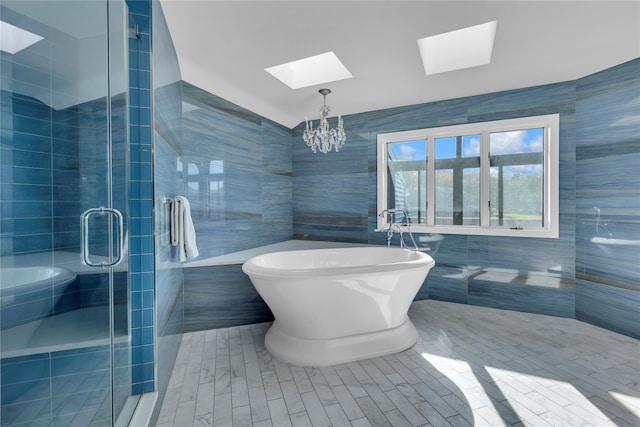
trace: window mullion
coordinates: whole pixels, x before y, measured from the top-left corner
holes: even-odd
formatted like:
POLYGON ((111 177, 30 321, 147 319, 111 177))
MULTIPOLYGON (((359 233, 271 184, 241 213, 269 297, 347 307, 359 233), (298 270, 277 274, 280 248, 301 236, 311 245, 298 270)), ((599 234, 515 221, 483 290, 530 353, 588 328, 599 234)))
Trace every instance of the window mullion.
POLYGON ((433 136, 426 136, 427 146, 427 154, 426 177, 427 210, 427 214, 426 221, 428 226, 435 226, 435 140, 433 136))
MULTIPOLYGON (((377 213, 380 214, 385 208, 386 210, 388 205, 387 190, 388 192, 387 183, 388 176, 387 173, 388 168, 387 155, 387 141, 380 135, 378 135, 377 148, 377 170, 377 213)), ((387 218, 376 215, 376 230, 381 230, 384 226, 387 218)))
POLYGON ((490 202, 490 154, 489 150, 490 132, 485 130, 481 132, 480 151, 480 225, 482 227, 490 227, 490 222, 491 211, 490 202))

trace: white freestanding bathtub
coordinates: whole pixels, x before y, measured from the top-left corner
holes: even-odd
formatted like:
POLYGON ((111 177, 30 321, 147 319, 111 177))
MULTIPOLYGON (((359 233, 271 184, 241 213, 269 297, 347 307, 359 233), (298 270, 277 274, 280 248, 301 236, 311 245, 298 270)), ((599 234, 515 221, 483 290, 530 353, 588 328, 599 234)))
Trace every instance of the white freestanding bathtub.
POLYGON ((425 253, 396 248, 367 246, 350 248, 317 249, 270 253, 253 257, 243 264, 243 270, 250 278, 256 289, 274 314, 275 320, 265 337, 266 349, 278 359, 299 366, 326 366, 395 353, 411 347, 417 341, 417 331, 407 316, 408 309, 429 271, 436 263, 425 253))

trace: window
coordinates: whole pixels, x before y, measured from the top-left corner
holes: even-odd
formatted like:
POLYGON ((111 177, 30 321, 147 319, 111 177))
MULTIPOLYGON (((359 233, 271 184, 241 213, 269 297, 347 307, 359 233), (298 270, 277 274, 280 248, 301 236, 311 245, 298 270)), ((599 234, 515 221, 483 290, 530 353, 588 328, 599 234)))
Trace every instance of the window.
MULTIPOLYGON (((378 213, 390 208, 407 212, 413 230, 417 232, 555 238, 559 236, 558 211, 558 182, 559 114, 548 115, 383 134, 378 134, 378 213)), ((378 229, 383 228, 388 218, 378 217, 378 229)), ((396 221, 406 222, 402 215, 396 215, 396 221)))

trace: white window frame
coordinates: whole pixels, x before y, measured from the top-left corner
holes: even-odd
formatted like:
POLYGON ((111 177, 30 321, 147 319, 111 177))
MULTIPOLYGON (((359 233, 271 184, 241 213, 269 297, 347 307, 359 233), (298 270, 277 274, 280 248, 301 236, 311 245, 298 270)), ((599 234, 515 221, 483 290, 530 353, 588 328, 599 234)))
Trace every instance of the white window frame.
MULTIPOLYGON (((421 233, 432 233, 543 238, 559 238, 559 114, 546 115, 468 124, 377 134, 377 212, 381 214, 387 207, 388 159, 387 144, 408 141, 427 140, 426 193, 427 191, 426 224, 411 223, 411 231, 421 233), (543 225, 539 227, 512 228, 507 226, 490 226, 490 164, 489 141, 490 133, 523 130, 543 127, 544 140, 543 155, 544 160, 543 173, 544 198, 543 203, 543 225), (458 225, 435 225, 435 162, 431 161, 435 156, 435 138, 465 135, 481 134, 480 153, 480 226, 458 225)), ((386 216, 377 216, 377 230, 381 230, 388 225, 386 216)))

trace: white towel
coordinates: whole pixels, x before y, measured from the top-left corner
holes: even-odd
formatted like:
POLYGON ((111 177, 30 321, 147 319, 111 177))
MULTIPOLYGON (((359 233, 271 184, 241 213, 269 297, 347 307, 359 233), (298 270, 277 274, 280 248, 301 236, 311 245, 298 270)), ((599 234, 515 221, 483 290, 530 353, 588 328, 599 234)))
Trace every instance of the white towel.
POLYGON ((190 204, 186 197, 180 196, 176 196, 171 206, 171 242, 173 246, 178 246, 179 261, 182 262, 197 257, 199 254, 196 243, 196 237, 195 230, 191 216, 190 204))

